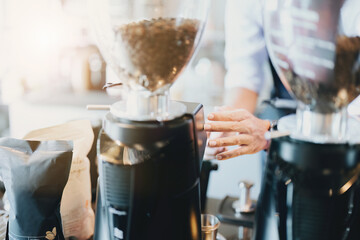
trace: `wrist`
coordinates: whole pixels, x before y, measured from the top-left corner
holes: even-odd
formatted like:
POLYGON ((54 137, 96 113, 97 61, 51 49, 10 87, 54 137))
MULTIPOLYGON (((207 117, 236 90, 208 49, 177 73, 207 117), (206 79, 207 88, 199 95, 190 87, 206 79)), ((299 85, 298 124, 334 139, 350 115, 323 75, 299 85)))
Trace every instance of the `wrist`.
POLYGON ((264 124, 264 128, 268 131, 270 131, 271 125, 271 120, 263 120, 264 124))
POLYGON ((277 128, 278 120, 268 120, 269 124, 268 131, 273 131, 277 130, 277 128))

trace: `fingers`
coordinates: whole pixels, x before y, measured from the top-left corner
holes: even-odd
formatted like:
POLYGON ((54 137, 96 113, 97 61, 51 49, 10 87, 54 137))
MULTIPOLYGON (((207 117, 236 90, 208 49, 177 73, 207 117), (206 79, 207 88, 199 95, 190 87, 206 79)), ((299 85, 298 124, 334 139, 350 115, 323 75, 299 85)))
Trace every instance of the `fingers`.
POLYGON ((217 160, 225 160, 236 157, 241 155, 248 154, 252 154, 251 148, 248 146, 239 146, 238 148, 221 153, 216 155, 217 160))
POLYGON ((247 110, 243 109, 235 109, 237 110, 227 111, 223 111, 210 113, 208 116, 208 120, 215 121, 241 121, 246 119, 249 118, 250 113, 247 110))
POLYGON ((207 123, 204 125, 204 129, 207 131, 218 132, 232 132, 247 133, 247 128, 243 126, 244 125, 238 122, 226 122, 222 121, 220 122, 212 122, 207 123))
POLYGON ((251 143, 252 139, 252 137, 248 135, 244 134, 240 134, 240 135, 233 136, 220 138, 216 139, 210 139, 208 145, 211 147, 223 147, 228 146, 241 145, 245 144, 247 145, 251 143))
POLYGON ((209 139, 214 139, 218 138, 223 137, 226 135, 224 132, 207 132, 211 134, 210 135, 208 139, 211 140, 209 139))
POLYGON ((208 140, 210 138, 211 132, 206 132, 207 138, 208 140))
POLYGON ((226 149, 223 147, 217 148, 207 147, 205 150, 205 154, 208 155, 212 155, 214 156, 227 150, 228 149, 226 149))
POLYGON ((225 147, 221 147, 217 148, 206 147, 204 155, 204 160, 207 160, 216 159, 216 155, 223 152, 229 150, 225 147))

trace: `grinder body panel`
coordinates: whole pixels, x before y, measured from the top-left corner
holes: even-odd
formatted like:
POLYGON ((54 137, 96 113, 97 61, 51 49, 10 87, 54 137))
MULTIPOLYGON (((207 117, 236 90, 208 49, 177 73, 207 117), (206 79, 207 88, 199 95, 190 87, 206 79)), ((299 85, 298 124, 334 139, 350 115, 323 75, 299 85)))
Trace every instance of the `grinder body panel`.
POLYGON ((143 239, 184 239, 197 240, 201 238, 200 217, 200 187, 199 182, 201 161, 206 141, 206 135, 202 128, 204 119, 202 107, 200 104, 185 103, 188 110, 186 114, 173 120, 165 122, 150 121, 146 122, 139 122, 116 118, 110 113, 106 116, 98 142, 99 180, 98 186, 95 240, 106 239, 125 239, 130 240, 143 239))

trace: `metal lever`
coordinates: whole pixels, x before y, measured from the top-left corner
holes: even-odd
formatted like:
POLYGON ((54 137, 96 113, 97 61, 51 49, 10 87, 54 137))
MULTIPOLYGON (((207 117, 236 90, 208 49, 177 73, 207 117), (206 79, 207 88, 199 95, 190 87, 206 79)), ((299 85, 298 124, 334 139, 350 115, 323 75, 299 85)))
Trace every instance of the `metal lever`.
POLYGON ((108 105, 88 105, 86 106, 87 110, 110 110, 110 107, 112 106, 108 105))
POLYGON ((120 82, 121 83, 107 83, 103 86, 103 90, 104 89, 110 88, 116 86, 120 86, 124 84, 120 82))
POLYGON ((252 201, 250 197, 250 193, 251 189, 254 185, 253 183, 246 181, 240 181, 238 186, 240 191, 239 198, 238 200, 233 202, 232 206, 237 214, 244 213, 250 213, 254 212, 255 209, 252 203, 252 201))

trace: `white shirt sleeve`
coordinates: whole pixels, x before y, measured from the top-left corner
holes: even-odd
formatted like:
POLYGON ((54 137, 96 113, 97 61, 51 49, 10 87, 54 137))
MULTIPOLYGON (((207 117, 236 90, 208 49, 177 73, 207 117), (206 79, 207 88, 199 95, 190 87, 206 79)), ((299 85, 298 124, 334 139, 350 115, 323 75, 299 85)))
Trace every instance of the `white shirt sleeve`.
POLYGON ((227 0, 225 15, 225 61, 227 72, 225 79, 225 88, 243 87, 259 93, 263 85, 264 79, 264 69, 263 67, 268 58, 265 46, 265 40, 263 34, 262 21, 263 4, 258 0, 227 0))
POLYGON ((360 36, 360 0, 349 0, 345 1, 341 10, 341 23, 344 33, 348 36, 360 36))

